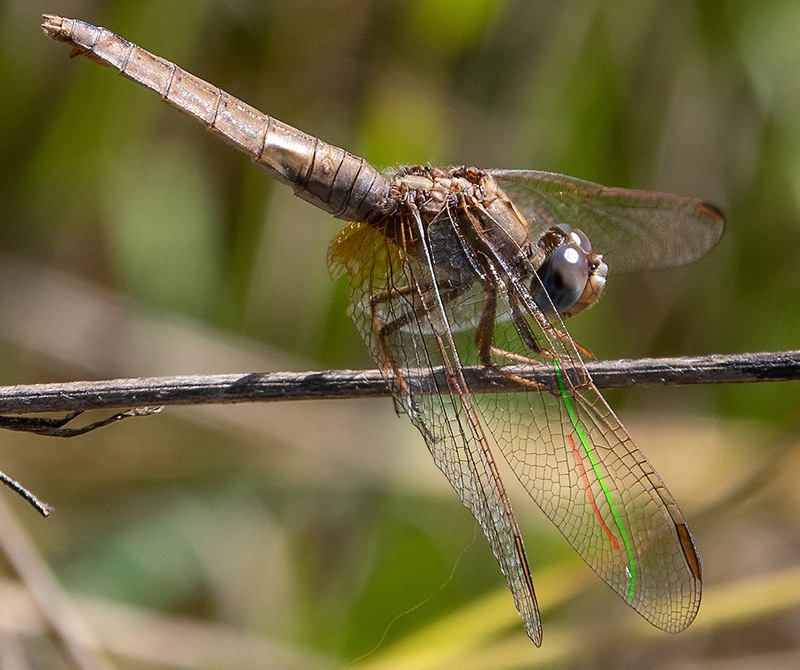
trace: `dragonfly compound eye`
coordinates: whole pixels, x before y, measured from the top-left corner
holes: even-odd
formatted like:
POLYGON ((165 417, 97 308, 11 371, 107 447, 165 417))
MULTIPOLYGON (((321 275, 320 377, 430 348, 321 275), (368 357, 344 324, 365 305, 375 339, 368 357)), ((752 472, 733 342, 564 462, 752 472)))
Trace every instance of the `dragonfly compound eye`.
POLYGON ((581 297, 585 288, 589 273, 589 269, 586 252, 576 242, 570 242, 559 247, 554 251, 541 276, 540 281, 534 280, 532 288, 534 298, 541 309, 549 316, 554 316, 554 312, 562 314, 570 309, 581 297))

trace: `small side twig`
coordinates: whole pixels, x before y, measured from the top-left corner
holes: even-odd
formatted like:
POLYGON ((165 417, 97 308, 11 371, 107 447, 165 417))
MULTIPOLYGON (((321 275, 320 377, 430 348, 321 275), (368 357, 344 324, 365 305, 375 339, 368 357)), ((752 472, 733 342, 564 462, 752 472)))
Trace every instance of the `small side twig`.
POLYGON ((42 501, 34 494, 18 482, 1 471, 0 472, 0 482, 14 491, 30 504, 44 517, 48 517, 52 509, 48 504, 42 501))
POLYGON ((164 408, 160 407, 146 407, 130 409, 82 426, 66 426, 86 410, 76 410, 70 411, 62 417, 54 418, 17 416, 11 415, 0 415, 0 428, 4 429, 37 434, 46 436, 67 438, 78 436, 127 418, 139 416, 149 416, 160 412, 164 408))
MULTIPOLYGON (((129 417, 140 416, 148 416, 159 412, 162 407, 145 407, 127 410, 85 425, 71 427, 66 425, 82 414, 84 410, 76 410, 68 412, 65 416, 56 418, 14 416, 0 415, 0 428, 56 437, 74 437, 108 425, 129 417)), ((5 484, 28 502, 44 517, 50 516, 51 508, 47 503, 40 500, 36 495, 14 479, 0 471, 0 483, 5 484)))

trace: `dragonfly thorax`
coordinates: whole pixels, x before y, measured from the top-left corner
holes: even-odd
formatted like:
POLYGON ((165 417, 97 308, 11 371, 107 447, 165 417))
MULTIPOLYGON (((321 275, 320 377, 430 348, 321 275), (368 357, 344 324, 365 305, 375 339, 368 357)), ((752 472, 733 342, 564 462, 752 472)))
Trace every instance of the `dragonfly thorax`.
POLYGON ((604 291, 607 268, 600 255, 595 253, 587 236, 581 231, 568 225, 554 222, 536 241, 530 238, 532 231, 527 221, 489 172, 469 167, 460 167, 446 170, 424 166, 403 168, 392 179, 390 197, 396 208, 383 220, 384 232, 408 252, 418 255, 423 243, 430 257, 437 280, 454 290, 478 283, 496 282, 500 276, 512 275, 527 286, 538 307, 552 318, 557 314, 562 318, 572 316, 594 304, 604 291))
POLYGON ((528 241, 528 225, 526 220, 488 172, 472 167, 458 167, 445 170, 426 166, 415 166, 401 169, 392 179, 389 199, 417 212, 427 226, 448 218, 454 224, 459 225, 467 239, 480 234, 489 235, 494 243, 503 248, 513 245, 519 251, 528 241))

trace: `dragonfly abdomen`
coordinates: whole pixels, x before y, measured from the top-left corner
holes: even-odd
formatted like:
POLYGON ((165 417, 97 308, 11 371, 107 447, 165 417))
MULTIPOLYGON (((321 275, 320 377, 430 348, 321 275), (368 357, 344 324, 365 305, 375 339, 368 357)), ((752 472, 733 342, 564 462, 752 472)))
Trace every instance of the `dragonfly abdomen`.
POLYGON ((388 203, 389 183, 378 171, 364 160, 265 114, 200 78, 189 73, 170 61, 157 56, 107 30, 79 20, 46 15, 43 29, 49 37, 72 45, 75 54, 80 53, 97 62, 114 68, 126 77, 159 93, 168 104, 195 118, 243 152, 275 178, 292 187, 296 195, 336 217, 350 221, 372 221, 382 216, 388 203))

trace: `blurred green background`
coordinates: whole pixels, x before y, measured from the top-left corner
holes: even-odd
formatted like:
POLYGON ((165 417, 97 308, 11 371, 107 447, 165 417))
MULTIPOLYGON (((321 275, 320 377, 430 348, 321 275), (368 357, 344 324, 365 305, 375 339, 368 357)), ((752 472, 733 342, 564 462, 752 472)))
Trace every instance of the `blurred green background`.
MULTIPOLYGON (((3 167, 0 272, 0 379, 2 384, 159 375, 371 367, 365 348, 346 314, 347 287, 329 280, 325 247, 341 224, 297 199, 224 144, 137 86, 45 39, 39 27, 42 11, 99 23, 230 91, 262 110, 384 167, 415 163, 549 169, 604 183, 698 196, 717 202, 727 214, 726 237, 707 258, 682 270, 630 276, 611 275, 605 300, 570 325, 574 338, 603 358, 793 349, 800 343, 800 3, 669 0, 531 2, 523 0, 311 0, 79 1, 4 0, 0 5, 0 159, 3 167)), ((46 523, 8 492, 0 493, 15 515, 0 514, 0 544, 23 548, 13 517, 35 541, 26 563, 46 562, 99 647, 120 668, 333 668, 368 654, 351 668, 796 667, 800 662, 800 513, 797 384, 637 389, 606 394, 683 507, 695 535, 704 565, 704 603, 693 627, 674 637, 651 628, 583 565, 525 495, 511 486, 543 612, 544 646, 537 650, 526 638, 497 566, 471 518, 431 462, 422 440, 387 400, 291 403, 167 410, 67 441, 2 432, 2 467, 57 508, 46 523)), ((0 582, 0 661, 25 656, 31 668, 70 667, 42 616, 54 603, 32 604, 36 577, 20 582, 10 560, 0 582)))

